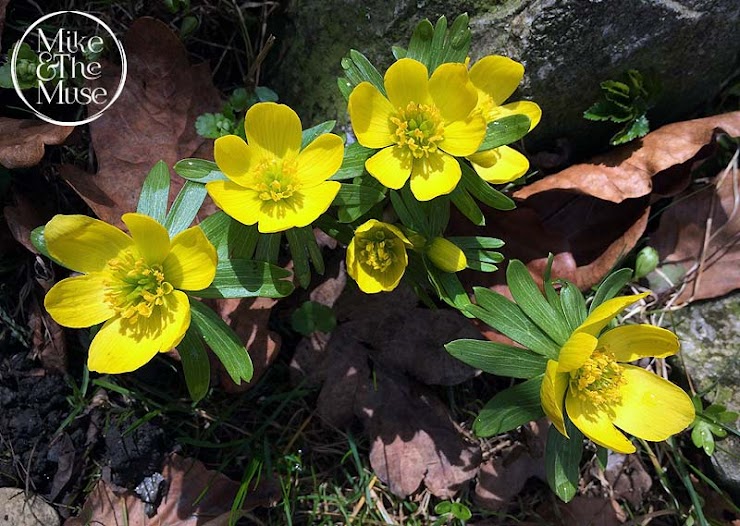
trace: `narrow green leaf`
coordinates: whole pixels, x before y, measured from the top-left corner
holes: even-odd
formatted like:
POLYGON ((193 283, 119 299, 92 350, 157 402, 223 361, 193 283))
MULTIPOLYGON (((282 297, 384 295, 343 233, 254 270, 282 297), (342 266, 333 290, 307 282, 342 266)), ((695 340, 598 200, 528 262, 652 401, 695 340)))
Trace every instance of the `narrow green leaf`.
POLYGON ((301 241, 307 249, 311 262, 315 270, 321 275, 323 275, 325 270, 323 258, 322 254, 312 227, 308 226, 296 229, 301 241))
POLYGON ((446 17, 443 14, 437 21, 434 27, 434 31, 430 47, 429 65, 428 65, 430 74, 440 65, 442 56, 444 53, 444 46, 448 31, 447 30, 448 26, 446 17))
POLYGON ((342 183, 339 191, 332 204, 336 206, 346 206, 367 205, 371 206, 383 200, 385 196, 383 192, 375 188, 366 185, 342 183))
POLYGON ((412 35, 407 52, 407 57, 416 60, 420 62, 429 68, 429 63, 431 44, 434 33, 434 28, 428 19, 423 19, 416 27, 412 35))
POLYGON ((474 224, 478 226, 485 226, 485 218, 481 210, 466 190, 462 188, 462 185, 458 185, 453 191, 450 196, 452 202, 460 212, 474 224))
POLYGON ((232 380, 238 385, 243 381, 250 381, 253 374, 253 366, 249 355, 245 347, 230 327, 213 311, 207 306, 196 300, 191 300, 191 309, 192 323, 205 342, 220 360, 232 380))
POLYGON ((279 233, 261 234, 259 235, 255 255, 255 259, 261 261, 265 261, 270 263, 277 264, 281 245, 282 233, 278 232, 279 233))
POLYGON ((199 225, 208 239, 217 250, 218 259, 222 260, 229 257, 229 249, 227 239, 230 223, 232 219, 222 211, 218 211, 205 219, 199 225))
POLYGON ((548 359, 527 349, 490 341, 467 339, 459 339, 446 344, 445 348, 450 355, 471 366, 490 374, 516 378, 529 379, 543 374, 547 363, 548 359))
POLYGON ((515 114, 488 123, 485 137, 478 149, 479 152, 485 151, 515 142, 522 138, 528 133, 530 126, 530 119, 526 115, 520 114, 515 114))
POLYGON ((344 77, 339 77, 337 80, 337 84, 340 91, 346 102, 348 100, 350 95, 354 87, 354 86, 350 80, 344 77))
POLYGON ((356 50, 351 49, 349 55, 364 81, 365 79, 372 84, 384 95, 386 94, 383 77, 381 75, 375 67, 363 54, 356 50))
POLYGON ((191 325, 188 329, 182 341, 176 346, 182 363, 186 384, 192 400, 196 403, 203 399, 208 391, 210 383, 210 365, 206 349, 197 330, 191 325))
POLYGON ((563 345, 570 335, 570 330, 562 314, 552 307, 544 297, 537 286, 526 267, 521 261, 515 259, 510 261, 506 272, 507 282, 513 298, 522 311, 557 344, 563 345))
POLYGON ((425 263, 429 279, 436 290, 440 298, 451 306, 461 311, 464 315, 468 316, 468 308, 472 306, 469 297, 455 273, 450 273, 442 271, 431 264, 427 264, 425 259, 425 263))
POLYGON ((462 178, 461 183, 466 190, 485 204, 497 210, 513 210, 516 206, 513 200, 494 188, 480 177, 467 163, 460 163, 462 171, 462 178))
POLYGON ((228 257, 236 259, 253 259, 256 247, 260 236, 257 225, 245 225, 231 218, 230 218, 226 240, 228 247, 228 257))
POLYGON ((143 184, 137 207, 137 212, 151 217, 162 224, 164 223, 167 210, 170 182, 170 177, 169 170, 165 162, 160 159, 150 171, 143 184))
POLYGON ((476 434, 481 437, 487 437, 510 431, 520 426, 544 416, 544 412, 541 407, 540 392, 543 376, 537 376, 507 389, 496 395, 484 406, 474 422, 473 429, 476 434))
POLYGON ((362 175, 365 169, 365 161, 375 153, 376 149, 366 148, 355 142, 345 147, 343 162, 338 172, 331 177, 330 180, 340 181, 353 179, 362 175))
POLYGON ((470 46, 472 35, 469 25, 469 16, 465 13, 461 13, 454 21, 448 32, 440 63, 453 62, 464 62, 469 55, 470 46))
POLYGON ((398 60, 403 59, 401 58, 406 58, 407 54, 407 50, 399 46, 392 46, 392 53, 395 59, 398 60))
POLYGON ((598 286, 589 309, 589 315, 597 307, 606 301, 615 297, 630 281, 633 273, 631 269, 626 268, 615 271, 605 278, 598 286))
POLYGON ((324 122, 302 131, 302 140, 301 149, 305 148, 317 138, 324 134, 330 133, 334 128, 336 124, 336 120, 331 120, 324 122))
POLYGON ((477 305, 472 306, 468 309, 474 316, 506 336, 537 353, 546 356, 551 359, 557 359, 561 347, 552 340, 531 320, 525 314, 518 305, 503 296, 488 289, 480 287, 474 288, 477 305))
POLYGON ((571 330, 574 331, 585 320, 587 313, 585 300, 579 289, 573 284, 569 282, 565 282, 560 291, 560 297, 565 317, 571 330))
POLYGON ((176 198, 169 212, 166 217, 164 225, 168 230, 170 237, 173 237, 180 232, 188 228, 195 218, 207 194, 207 192, 204 185, 190 181, 186 181, 176 198))
POLYGON ((433 237, 442 236, 447 228, 450 217, 450 199, 448 195, 442 195, 430 201, 420 203, 425 210, 428 220, 428 236, 433 237))
POLYGON ((301 287, 306 289, 310 283, 311 279, 311 272, 306 248, 301 241, 294 227, 285 231, 286 238, 288 242, 290 252, 292 257, 295 275, 301 287))
POLYGON ((227 180, 226 176, 222 173, 214 162, 195 158, 187 158, 177 162, 174 167, 175 172, 184 179, 203 184, 213 181, 220 180, 227 180))
POLYGON ((459 237, 456 236, 447 238, 462 249, 498 249, 504 246, 505 242, 502 240, 497 238, 477 236, 469 236, 459 237))
POLYGON ((562 501, 569 502, 576 494, 580 477, 580 462, 583 451, 583 434, 567 419, 566 429, 570 438, 564 436, 551 425, 549 431, 545 451, 545 460, 547 480, 551 488, 562 501))
POLYGON ((345 245, 349 244, 354 234, 353 229, 349 226, 338 222, 327 214, 324 214, 315 221, 315 226, 334 239, 345 245))
POLYGON ((192 293, 202 298, 237 298, 260 297, 280 298, 289 295, 295 288, 290 280, 291 272, 282 268, 262 261, 233 259, 226 259, 219 261, 213 283, 208 288, 192 293))

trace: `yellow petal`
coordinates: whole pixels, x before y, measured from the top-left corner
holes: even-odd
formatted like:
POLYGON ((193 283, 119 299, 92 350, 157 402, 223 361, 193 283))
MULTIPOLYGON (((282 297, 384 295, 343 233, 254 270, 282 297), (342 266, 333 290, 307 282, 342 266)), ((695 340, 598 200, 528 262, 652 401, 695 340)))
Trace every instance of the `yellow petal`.
POLYGON ((438 196, 448 194, 454 190, 461 178, 461 170, 458 161, 452 156, 443 153, 441 154, 431 155, 426 159, 420 159, 415 162, 412 170, 410 187, 415 197, 420 201, 428 201, 438 196))
POLYGON ((626 296, 622 296, 611 299, 598 306, 594 310, 576 330, 579 332, 586 332, 591 335, 596 336, 623 310, 632 304, 649 295, 649 291, 641 294, 626 296))
POLYGON ((49 253, 66 267, 74 271, 86 273, 100 271, 106 267, 108 261, 116 257, 122 251, 133 246, 133 240, 122 231, 102 221, 81 215, 57 215, 45 226, 44 235, 49 253))
POLYGON ((174 237, 172 241, 172 247, 162 266, 165 278, 175 289, 195 291, 204 289, 212 283, 216 272, 217 258, 216 250, 199 227, 195 226, 187 229, 174 237))
POLYGON ((292 109, 285 105, 271 102, 264 102, 253 105, 247 112, 245 118, 245 128, 247 140, 250 146, 257 149, 258 158, 266 157, 283 159, 296 156, 299 151, 302 140, 302 129, 299 117, 292 109))
POLYGON ((390 146, 381 150, 375 154, 366 161, 365 166, 368 172, 387 188, 396 189, 402 188, 408 179, 411 173, 413 164, 412 157, 406 149, 398 148, 394 146, 390 146))
POLYGON ((441 149, 455 156, 465 156, 470 155, 477 151, 485 137, 486 131, 486 121, 479 115, 473 115, 466 119, 453 122, 445 125, 444 137, 440 145, 441 149))
POLYGON ((558 372, 558 363, 552 360, 548 360, 540 392, 542 408, 550 420, 559 432, 568 438, 568 436, 565 425, 563 410, 565 395, 568 386, 569 374, 558 372))
POLYGON ((645 357, 664 358, 676 354, 680 346, 677 336, 671 331, 658 327, 646 324, 628 325, 617 327, 606 332, 599 338, 599 345, 614 353, 617 362, 630 362, 645 357))
POLYGON ((540 122, 542 114, 541 108, 534 102, 525 100, 510 103, 495 107, 491 109, 492 121, 510 115, 521 114, 526 115, 530 120, 529 132, 540 122))
POLYGON ((332 134, 324 134, 317 138, 300 153, 297 159, 297 176, 303 188, 317 185, 325 181, 337 172, 342 164, 344 152, 344 145, 342 140, 339 136, 332 134))
POLYGON ((476 105, 478 96, 477 91, 474 86, 470 83, 466 66, 461 63, 446 63, 439 66, 434 72, 429 81, 429 91, 445 122, 461 121, 467 118, 476 105))
POLYGON ((377 88, 368 82, 363 82, 354 88, 350 95, 348 105, 348 111, 353 129, 359 143, 367 148, 382 148, 393 144, 392 136, 393 129, 390 117, 395 110, 391 104, 380 92, 377 88))
POLYGON ((502 146, 497 148, 476 153, 467 157, 480 177, 486 181, 493 184, 504 184, 515 180, 523 176, 529 170, 529 162, 527 158, 519 152, 507 146, 502 146))
POLYGON ((262 233, 271 233, 283 231, 295 227, 301 227, 309 225, 328 209, 336 196, 341 186, 339 182, 333 181, 327 181, 309 188, 301 189, 290 198, 276 202, 268 201, 261 207, 258 229, 262 233))
POLYGON ((122 216, 122 220, 126 225, 136 245, 139 252, 149 265, 160 264, 168 254, 170 249, 170 239, 167 230, 158 222, 152 218, 143 214, 135 213, 127 213, 122 216))
POLYGON ((619 403, 611 406, 616 416, 612 422, 623 430, 637 437, 650 441, 661 441, 683 430, 692 423, 695 417, 695 410, 690 398, 681 388, 666 380, 641 368, 629 365, 624 365, 623 376, 627 383, 620 388, 621 399, 619 403))
POLYGON ((181 341, 190 323, 190 308, 187 296, 182 291, 174 291, 167 296, 165 305, 156 309, 149 318, 140 318, 137 322, 132 324, 120 317, 116 317, 106 322, 91 343, 88 360, 88 367, 91 371, 110 374, 116 374, 128 372, 138 369, 149 361, 159 352, 169 351, 181 341))
POLYGON ((412 245, 410 241, 400 229, 394 225, 376 220, 377 219, 370 219, 355 229, 355 235, 367 232, 371 230, 375 227, 383 227, 391 232, 403 242, 407 247, 411 247, 412 245))
POLYGON ((394 109, 405 108, 410 101, 420 104, 428 104, 432 102, 429 91, 428 69, 421 62, 408 58, 403 58, 390 66, 385 74, 384 83, 388 97, 394 109))
POLYGON ((426 249, 426 253, 434 265, 445 272, 459 272, 467 267, 467 260, 463 251, 456 245, 448 240, 441 237, 435 237, 426 249))
POLYGON ((114 316, 116 312, 104 299, 106 275, 102 273, 94 273, 85 275, 71 277, 60 281, 49 290, 44 299, 44 306, 54 320, 62 326, 73 328, 81 328, 93 326, 114 316))
POLYGON ((636 451, 635 447, 619 430, 615 428, 608 413, 597 409, 591 404, 583 401, 569 391, 566 395, 566 411, 573 424, 587 437, 597 444, 619 453, 629 454, 636 451))
POLYGON ((214 145, 214 155, 215 161, 219 168, 228 178, 237 183, 248 187, 251 182, 251 178, 249 174, 254 164, 255 151, 241 138, 235 135, 228 135, 216 139, 214 145))
POLYGON ((589 334, 581 332, 574 332, 562 347, 559 354, 558 361, 558 372, 569 372, 580 368, 588 359, 596 348, 598 343, 598 339, 589 334))
POLYGON ((516 89, 523 78, 524 68, 521 64, 507 57, 493 55, 489 55, 477 61, 471 68, 469 73, 472 83, 479 89, 488 95, 496 105, 501 105, 516 89))
POLYGON ((251 225, 256 224, 260 216, 260 211, 264 201, 259 198, 259 193, 254 190, 245 188, 231 181, 214 181, 205 185, 208 193, 218 207, 222 209, 227 214, 236 220, 246 225, 251 225))

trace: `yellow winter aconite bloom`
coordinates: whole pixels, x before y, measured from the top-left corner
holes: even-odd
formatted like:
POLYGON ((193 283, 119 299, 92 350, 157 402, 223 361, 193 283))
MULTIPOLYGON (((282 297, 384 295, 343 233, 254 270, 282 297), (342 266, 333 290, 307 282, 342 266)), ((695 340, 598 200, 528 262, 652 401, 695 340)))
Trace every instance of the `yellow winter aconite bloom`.
POLYGON ((214 156, 219 169, 226 175, 229 181, 214 181, 206 185, 209 194, 217 205, 233 218, 247 225, 258 224, 258 230, 263 233, 272 233, 309 225, 328 209, 340 189, 340 182, 326 181, 339 170, 343 160, 344 148, 342 138, 333 134, 322 134, 301 151, 302 131, 299 116, 288 106, 268 102, 255 104, 248 110, 245 119, 246 142, 236 135, 223 136, 215 141, 214 156))
MULTIPOLYGON (((469 76, 478 93, 477 111, 483 115, 487 123, 512 115, 523 114, 530 118, 530 132, 541 120, 541 109, 536 103, 529 101, 521 101, 503 104, 506 99, 512 95, 523 78, 524 68, 521 64, 507 57, 491 55, 478 60, 470 69, 469 76)), ((477 173, 486 181, 496 184, 506 183, 517 179, 526 173, 529 168, 527 157, 506 145, 467 156, 477 173)))
POLYGON ((625 325, 601 332, 618 313, 648 293, 638 295, 614 298, 597 307, 573 333, 562 348, 557 361, 549 360, 540 392, 543 409, 558 430, 565 436, 563 404, 569 418, 583 434, 599 445, 621 453, 632 453, 636 448, 618 429, 649 441, 661 441, 683 430, 694 420, 695 410, 689 396, 674 384, 642 368, 625 363, 645 357, 665 358, 679 351, 679 341, 673 332, 651 325, 625 325))
POLYGON ((476 89, 470 82, 466 65, 459 63, 448 63, 440 65, 429 78, 427 68, 420 62, 405 58, 394 63, 387 71, 384 78, 385 96, 369 82, 361 82, 350 94, 348 108, 352 125, 358 142, 365 147, 382 149, 366 161, 365 166, 368 172, 388 188, 401 189, 409 178, 411 190, 418 200, 426 201, 453 191, 461 177, 461 169, 455 156, 463 157, 475 153, 486 135, 486 123, 480 112, 474 112, 478 97, 476 89))
POLYGON ((360 289, 366 293, 376 293, 382 291, 390 291, 396 288, 401 279, 408 264, 407 248, 411 248, 411 243, 403 233, 395 226, 372 219, 357 228, 354 236, 347 248, 346 257, 347 272, 357 283, 360 289))
POLYGON ((82 274, 62 280, 49 290, 44 301, 45 308, 60 325, 73 328, 83 328, 105 322, 94 338, 89 349, 88 368, 93 371, 113 374, 133 371, 145 364, 159 352, 169 351, 179 344, 190 324, 190 305, 187 295, 181 290, 196 291, 208 287, 214 279, 217 261, 216 251, 199 227, 188 228, 171 239, 166 229, 155 220, 143 214, 129 213, 122 216, 130 235, 102 221, 81 215, 56 215, 45 227, 44 234, 49 254, 66 267, 82 274))

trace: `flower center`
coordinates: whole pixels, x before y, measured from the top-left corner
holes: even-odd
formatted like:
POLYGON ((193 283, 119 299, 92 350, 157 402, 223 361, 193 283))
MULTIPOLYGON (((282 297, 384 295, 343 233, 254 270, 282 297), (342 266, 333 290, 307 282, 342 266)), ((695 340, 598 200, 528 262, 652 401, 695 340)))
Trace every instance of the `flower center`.
POLYGON ((383 228, 375 228, 357 241, 360 249, 360 259, 363 264, 383 273, 397 259, 393 251, 394 246, 397 241, 392 234, 388 234, 383 228))
POLYGON ((407 148, 416 159, 425 158, 437 151, 439 143, 444 139, 444 128, 440 114, 436 106, 409 102, 406 108, 399 108, 396 116, 391 117, 391 122, 397 127, 392 137, 397 146, 407 148))
POLYGON ((143 258, 138 258, 130 251, 126 251, 118 257, 111 259, 107 263, 111 278, 105 282, 105 290, 104 295, 105 301, 115 309, 120 315, 131 323, 135 323, 140 315, 148 319, 152 314, 155 307, 163 305, 165 296, 173 291, 172 285, 166 281, 160 265, 148 265, 143 258))
POLYGON ((585 363, 578 369, 571 373, 570 388, 581 400, 589 402, 596 406, 610 405, 619 401, 621 397, 620 389, 626 382, 622 374, 623 368, 616 361, 613 353, 598 348, 585 363))
POLYGON ((300 185, 297 179, 296 174, 297 169, 295 161, 276 159, 266 159, 256 168, 256 173, 254 189, 258 191, 260 199, 264 201, 269 201, 278 202, 284 199, 290 198, 294 193, 300 189, 300 185))

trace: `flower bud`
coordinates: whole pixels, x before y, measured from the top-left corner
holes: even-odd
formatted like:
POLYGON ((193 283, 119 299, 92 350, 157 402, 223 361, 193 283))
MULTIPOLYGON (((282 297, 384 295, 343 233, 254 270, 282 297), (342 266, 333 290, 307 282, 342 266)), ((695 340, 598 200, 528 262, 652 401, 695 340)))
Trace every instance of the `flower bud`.
POLYGON ((466 256, 460 248, 451 242, 441 237, 435 237, 426 249, 427 255, 436 267, 446 272, 457 272, 467 268, 467 263, 466 256))

